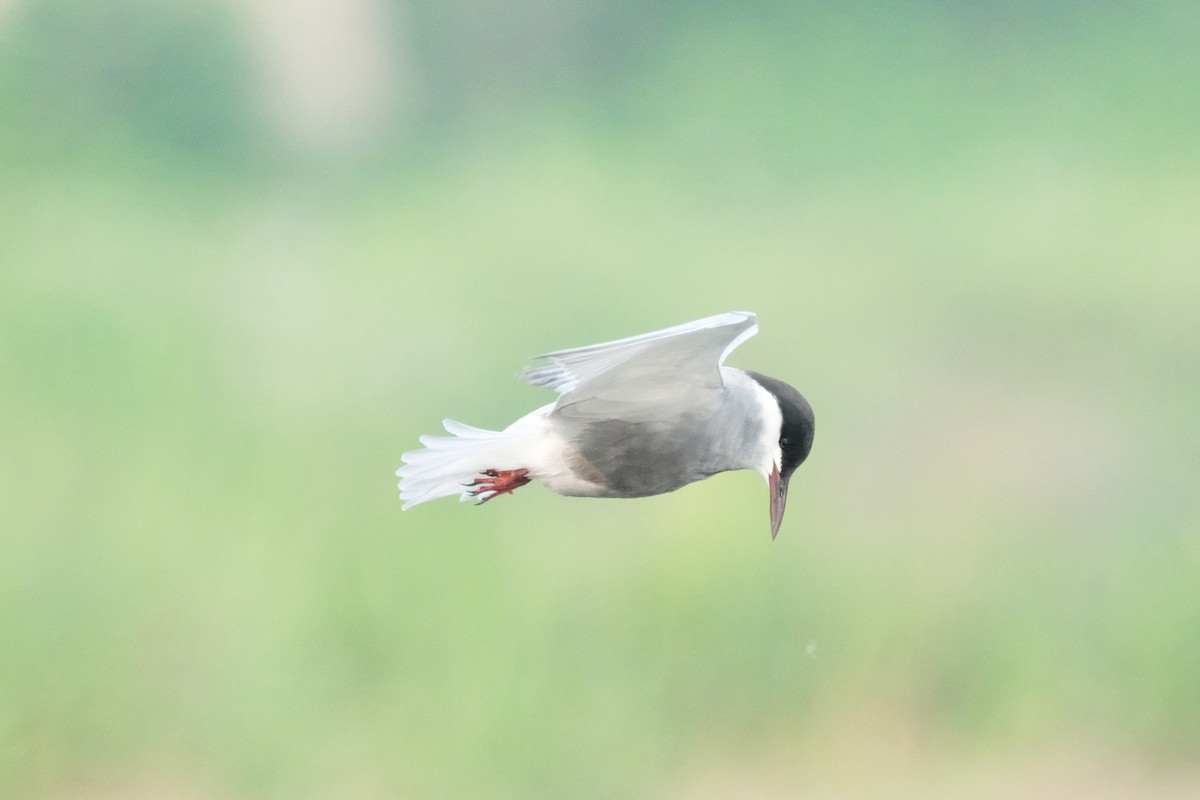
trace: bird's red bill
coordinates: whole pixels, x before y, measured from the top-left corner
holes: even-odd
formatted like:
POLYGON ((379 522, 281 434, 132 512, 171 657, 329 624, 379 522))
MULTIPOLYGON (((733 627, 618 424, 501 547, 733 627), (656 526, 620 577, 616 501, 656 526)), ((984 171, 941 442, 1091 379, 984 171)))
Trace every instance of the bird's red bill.
POLYGON ((778 465, 774 464, 769 479, 771 531, 772 539, 776 538, 779 529, 783 518, 786 505, 788 485, 788 478, 781 478, 778 465))

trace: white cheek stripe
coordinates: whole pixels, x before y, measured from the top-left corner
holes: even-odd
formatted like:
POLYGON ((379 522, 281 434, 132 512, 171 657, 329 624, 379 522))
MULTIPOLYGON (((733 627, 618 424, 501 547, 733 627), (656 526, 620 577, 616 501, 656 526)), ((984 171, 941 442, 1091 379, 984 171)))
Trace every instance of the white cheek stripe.
POLYGON ((782 456, 779 440, 780 433, 782 426, 782 413, 777 399, 769 392, 755 382, 755 386, 757 390, 756 396, 759 400, 763 415, 764 423, 763 459, 758 468, 762 475, 767 476, 781 464, 782 456))

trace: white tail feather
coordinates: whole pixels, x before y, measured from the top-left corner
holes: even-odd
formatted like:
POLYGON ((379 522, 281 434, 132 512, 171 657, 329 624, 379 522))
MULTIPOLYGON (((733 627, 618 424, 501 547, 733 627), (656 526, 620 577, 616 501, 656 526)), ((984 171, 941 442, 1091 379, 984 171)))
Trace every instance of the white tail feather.
POLYGON ((491 496, 492 492, 484 491, 475 496, 468 485, 486 469, 504 469, 512 450, 511 445, 514 438, 511 433, 485 430, 447 419, 442 424, 452 437, 422 436, 418 439, 425 449, 404 453, 401 458, 404 465, 397 472, 401 499, 405 501, 403 509, 441 497, 459 495, 461 500, 475 499, 484 500, 491 496))

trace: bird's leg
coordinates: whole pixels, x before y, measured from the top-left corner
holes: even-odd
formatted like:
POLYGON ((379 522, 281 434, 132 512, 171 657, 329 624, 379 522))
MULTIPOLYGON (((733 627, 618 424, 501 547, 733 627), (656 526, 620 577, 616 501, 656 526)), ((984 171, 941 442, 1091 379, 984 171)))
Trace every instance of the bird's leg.
POLYGON ((482 471, 481 475, 466 485, 471 488, 469 494, 474 497, 487 493, 484 497, 479 499, 480 504, 484 503, 500 494, 512 494, 514 490, 531 482, 528 476, 528 469, 521 468, 513 470, 501 470, 489 469, 482 471))

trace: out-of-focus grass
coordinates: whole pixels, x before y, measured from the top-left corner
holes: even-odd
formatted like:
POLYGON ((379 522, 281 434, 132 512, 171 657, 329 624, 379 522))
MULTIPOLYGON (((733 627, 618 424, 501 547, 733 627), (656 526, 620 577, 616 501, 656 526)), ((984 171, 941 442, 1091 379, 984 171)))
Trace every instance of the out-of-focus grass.
MULTIPOLYGON (((147 795, 513 797, 703 796, 699 775, 786 795, 796 787, 862 787, 856 761, 898 747, 919 766, 882 760, 881 779, 905 791, 908 771, 974 794, 971 766, 1043 749, 1148 773, 1147 788, 1200 755, 1200 504, 1194 491, 1200 183, 1178 131, 1196 119, 1195 107, 1146 116, 1088 83, 1086 64, 1117 34, 1086 28, 1076 49, 1035 48, 1039 92, 968 47, 951 58, 934 44, 860 55, 850 20, 841 44, 754 63, 728 53, 780 52, 783 35, 763 25, 686 35, 618 110, 631 118, 611 129, 554 109, 456 141, 427 163, 334 180, 313 172, 165 173, 140 152, 9 172, 0 186, 0 413, 5 557, 0 562, 0 794, 35 798, 150 783, 147 795), (793 381, 815 404, 819 429, 778 542, 768 538, 765 489, 754 475, 725 475, 664 497, 625 503, 561 499, 536 486, 477 510, 445 501, 400 514, 391 476, 400 454, 445 416, 497 427, 549 397, 515 378, 526 355, 651 329, 734 307, 758 311, 763 331, 730 360, 793 381), (1005 88, 972 111, 970 75, 1005 88), (817 116, 857 90, 874 92, 825 124, 817 116), (924 125, 912 92, 928 107, 966 121, 924 125), (829 86, 788 105, 803 75, 829 86), (1078 141, 1090 118, 1118 132, 1078 141), (1119 130, 1159 143, 1141 152, 1119 130), (899 139, 872 125, 898 119, 899 139), (786 148, 813 128, 828 134, 786 148)), ((1172 71, 1117 52, 1108 74, 1175 96, 1156 76, 1196 73, 1198 63, 1169 49, 1172 71)))

